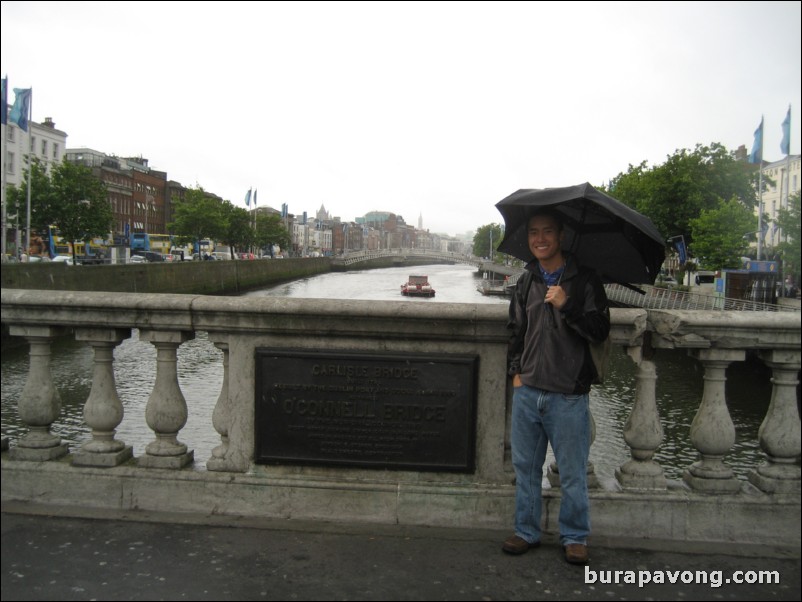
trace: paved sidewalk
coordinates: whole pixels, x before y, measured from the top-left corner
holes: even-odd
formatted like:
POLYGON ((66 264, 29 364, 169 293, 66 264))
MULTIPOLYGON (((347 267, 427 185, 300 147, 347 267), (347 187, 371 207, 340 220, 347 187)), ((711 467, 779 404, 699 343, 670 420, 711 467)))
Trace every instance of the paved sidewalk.
POLYGON ((230 518, 202 517, 203 524, 193 524, 185 517, 131 514, 93 519, 11 513, 20 510, 3 504, 1 600, 561 600, 800 600, 800 560, 798 552, 731 549, 759 555, 745 558, 721 553, 701 554, 698 548, 685 551, 647 550, 618 547, 621 542, 593 542, 590 548, 592 562, 585 568, 566 564, 554 540, 518 558, 501 553, 500 545, 508 533, 482 530, 356 525, 270 520, 239 521, 230 518), (748 579, 759 576, 752 571, 775 571, 780 584, 738 584, 725 581, 740 577, 738 570, 748 579), (614 571, 631 571, 630 578, 665 576, 666 584, 627 584, 627 573, 619 573, 619 584, 602 582, 616 579, 614 571), (707 576, 708 584, 682 583, 699 570, 707 576), (720 588, 710 582, 720 576, 720 588))

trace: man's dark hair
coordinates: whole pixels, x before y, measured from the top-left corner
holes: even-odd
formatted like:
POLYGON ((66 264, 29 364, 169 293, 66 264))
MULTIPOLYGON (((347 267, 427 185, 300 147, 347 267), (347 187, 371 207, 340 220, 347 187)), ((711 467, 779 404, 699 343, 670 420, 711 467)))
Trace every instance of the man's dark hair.
POLYGON ((558 231, 562 232, 564 225, 564 216, 558 211, 550 207, 537 207, 529 215, 527 219, 527 225, 533 217, 540 216, 544 216, 551 217, 558 224, 558 231))

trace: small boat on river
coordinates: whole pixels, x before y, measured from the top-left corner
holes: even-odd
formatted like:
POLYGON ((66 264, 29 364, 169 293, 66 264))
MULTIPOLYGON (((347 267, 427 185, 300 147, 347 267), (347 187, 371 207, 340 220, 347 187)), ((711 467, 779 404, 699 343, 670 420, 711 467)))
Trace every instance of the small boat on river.
POLYGON ((428 276, 424 275, 410 275, 407 282, 401 286, 401 292, 403 296, 434 297, 435 295, 435 291, 428 282, 428 276))

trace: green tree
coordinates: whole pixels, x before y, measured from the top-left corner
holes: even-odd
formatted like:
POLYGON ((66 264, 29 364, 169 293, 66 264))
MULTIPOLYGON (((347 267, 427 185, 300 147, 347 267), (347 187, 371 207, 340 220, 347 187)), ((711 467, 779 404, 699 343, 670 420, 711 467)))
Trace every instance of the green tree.
POLYGON ((264 249, 276 244, 283 249, 289 247, 289 235, 279 214, 271 214, 257 213, 256 221, 255 244, 260 248, 264 249))
POLYGON ((721 200, 715 209, 703 209, 699 218, 689 220, 693 239, 691 247, 693 253, 704 267, 711 269, 739 268, 741 264, 740 258, 748 251, 749 242, 743 234, 756 230, 757 219, 753 212, 738 200, 734 198, 725 202, 721 200))
POLYGON ((756 167, 736 159, 722 144, 713 143, 709 146, 696 145, 693 151, 682 149, 669 156, 664 164, 649 168, 645 161, 612 179, 606 192, 650 218, 665 238, 684 234, 688 243, 692 242, 691 220, 698 218, 702 211, 718 209, 720 202, 735 198, 748 208, 756 206, 757 200, 756 187, 752 184, 756 167))
POLYGON ((779 209, 776 222, 782 231, 782 236, 785 240, 778 245, 778 250, 781 254, 783 261, 783 270, 786 275, 792 274, 796 283, 800 282, 800 258, 802 254, 800 230, 800 193, 798 192, 788 197, 788 207, 779 209))
POLYGON ((50 174, 46 172, 41 163, 35 158, 30 171, 26 170, 20 188, 10 187, 8 195, 10 211, 18 213, 21 224, 27 212, 27 180, 30 172, 34 175, 31 180, 31 229, 43 235, 48 232, 48 227, 53 226, 67 241, 82 241, 86 242, 95 237, 107 238, 113 226, 113 213, 107 197, 107 190, 105 184, 94 176, 90 168, 65 161, 53 167, 50 174))
POLYGON ((233 253, 235 249, 245 249, 250 247, 253 243, 255 237, 249 212, 243 208, 234 206, 230 201, 224 201, 222 205, 227 227, 221 241, 230 247, 233 253))
POLYGON ((44 166, 38 158, 34 157, 31 167, 24 170, 22 180, 19 186, 10 185, 7 190, 7 213, 10 223, 17 223, 22 228, 26 227, 27 217, 28 180, 32 172, 31 185, 31 229, 36 232, 44 233, 53 222, 54 214, 52 207, 53 202, 51 180, 44 166))
POLYGON ((473 240, 473 254, 479 257, 491 257, 490 244, 492 239, 493 255, 502 239, 502 235, 501 226, 496 223, 491 223, 478 228, 473 240))
MULTIPOLYGON (((107 189, 105 184, 94 176, 90 168, 64 161, 53 170, 51 178, 53 206, 54 214, 52 220, 63 237, 70 241, 79 241, 88 242, 95 237, 109 238, 114 222, 112 209, 107 197, 107 189)), ((77 252, 73 244, 73 260, 77 252)))
POLYGON ((169 230, 179 237, 179 241, 189 241, 196 242, 204 239, 221 240, 225 239, 228 225, 225 210, 221 201, 205 192, 201 186, 187 190, 183 199, 175 203, 174 210, 174 221, 167 225, 169 230))

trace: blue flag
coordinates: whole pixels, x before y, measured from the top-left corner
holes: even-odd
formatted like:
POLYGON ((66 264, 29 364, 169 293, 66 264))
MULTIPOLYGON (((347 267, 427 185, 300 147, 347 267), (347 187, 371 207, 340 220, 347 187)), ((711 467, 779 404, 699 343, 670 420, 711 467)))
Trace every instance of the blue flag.
POLYGON ((687 262, 687 251, 685 243, 684 238, 680 237, 675 237, 673 241, 674 246, 679 256, 680 264, 683 265, 687 262))
POLYGON ((782 128, 783 136, 781 142, 781 152, 786 155, 790 155, 790 138, 791 116, 791 109, 790 104, 788 110, 786 117, 782 123, 782 128))
POLYGON ((257 195, 258 189, 255 189, 253 195, 253 202, 255 208, 257 205, 257 195))
POLYGON ((28 131, 28 125, 32 88, 22 89, 14 88, 15 97, 15 101, 8 118, 11 122, 17 124, 19 128, 26 132, 28 131))
POLYGON ((753 146, 748 159, 750 163, 762 163, 763 141, 763 117, 761 117, 761 121, 759 127, 755 130, 753 146))
POLYGON ((250 207, 250 203, 252 191, 250 188, 246 195, 245 200, 246 205, 249 207, 250 207))
POLYGON ((2 110, 0 114, 0 117, 2 121, 2 124, 7 124, 8 107, 7 100, 7 77, 2 79, 2 110))

